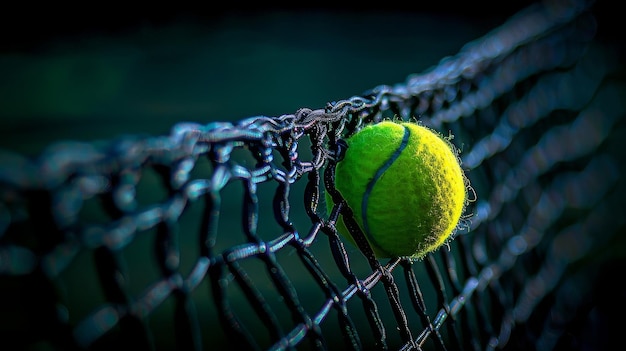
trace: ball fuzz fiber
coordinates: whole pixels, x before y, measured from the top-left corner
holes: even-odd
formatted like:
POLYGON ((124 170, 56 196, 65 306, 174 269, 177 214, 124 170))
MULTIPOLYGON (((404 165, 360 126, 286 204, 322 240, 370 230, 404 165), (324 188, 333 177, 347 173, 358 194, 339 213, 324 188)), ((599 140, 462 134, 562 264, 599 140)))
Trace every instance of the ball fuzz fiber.
MULTIPOLYGON (((436 132, 424 126, 411 122, 398 123, 390 121, 384 121, 363 128, 346 141, 348 146, 343 159, 338 162, 336 168, 335 186, 352 210, 356 221, 365 235, 376 256, 380 258, 391 257, 409 257, 420 259, 447 242, 458 225, 466 206, 469 183, 461 167, 457 152, 453 145, 436 132)), ((337 222, 338 231, 354 243, 341 217, 337 222)), ((326 193, 327 210, 331 212, 333 205, 332 198, 326 193)))

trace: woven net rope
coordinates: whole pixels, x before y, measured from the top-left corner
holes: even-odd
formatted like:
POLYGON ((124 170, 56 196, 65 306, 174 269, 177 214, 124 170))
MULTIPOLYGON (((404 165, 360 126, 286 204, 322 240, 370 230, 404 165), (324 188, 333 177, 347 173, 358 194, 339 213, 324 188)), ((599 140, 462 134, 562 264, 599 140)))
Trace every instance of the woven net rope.
POLYGON ((4 349, 105 350, 118 347, 140 350, 261 349, 394 349, 405 350, 578 349, 608 337, 614 322, 609 306, 621 296, 604 272, 616 274, 623 240, 624 220, 616 209, 620 207, 622 160, 619 152, 625 111, 623 88, 612 76, 615 61, 594 43, 596 28, 592 3, 550 1, 532 6, 423 73, 410 75, 399 84, 378 86, 353 97, 275 117, 257 116, 234 122, 179 122, 165 136, 126 136, 105 142, 55 142, 34 158, 7 151, 0 151, 0 333, 4 349), (334 223, 347 209, 343 202, 327 214, 324 193, 333 190, 336 143, 369 124, 392 118, 417 121, 455 138, 464 169, 476 193, 452 242, 422 260, 373 258, 338 235, 334 223))

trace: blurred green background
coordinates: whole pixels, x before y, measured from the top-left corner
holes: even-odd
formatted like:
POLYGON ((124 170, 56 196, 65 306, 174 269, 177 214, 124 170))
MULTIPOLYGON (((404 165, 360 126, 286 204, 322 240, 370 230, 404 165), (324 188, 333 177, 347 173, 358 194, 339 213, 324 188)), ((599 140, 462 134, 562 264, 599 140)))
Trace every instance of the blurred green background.
POLYGON ((0 115, 2 119, 0 147, 34 155, 51 142, 63 139, 79 140, 108 139, 124 134, 167 134, 173 124, 183 121, 206 123, 213 121, 233 121, 257 115, 274 116, 293 113, 300 107, 320 108, 330 101, 348 98, 378 85, 402 83, 408 74, 422 72, 445 56, 455 54, 467 41, 477 38, 501 23, 524 4, 519 1, 475 16, 463 13, 464 8, 439 5, 431 8, 380 6, 376 8, 342 6, 339 2, 333 7, 314 6, 302 8, 283 6, 213 10, 154 8, 137 10, 108 8, 80 9, 41 8, 37 13, 22 11, 3 12, 2 49, 0 53, 0 115))

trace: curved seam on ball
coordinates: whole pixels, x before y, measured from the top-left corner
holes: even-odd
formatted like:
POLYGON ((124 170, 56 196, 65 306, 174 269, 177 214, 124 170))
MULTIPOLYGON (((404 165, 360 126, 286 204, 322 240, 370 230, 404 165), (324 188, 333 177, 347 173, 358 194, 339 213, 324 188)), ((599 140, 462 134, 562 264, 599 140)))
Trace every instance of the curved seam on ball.
POLYGON ((362 199, 361 215, 364 231, 368 238, 375 246, 380 247, 374 238, 370 234, 367 212, 368 203, 370 194, 380 177, 384 174, 399 157, 408 144, 410 136, 410 129, 404 126, 403 125, 404 131, 403 138, 399 146, 387 161, 376 172, 374 176, 367 186, 362 199))

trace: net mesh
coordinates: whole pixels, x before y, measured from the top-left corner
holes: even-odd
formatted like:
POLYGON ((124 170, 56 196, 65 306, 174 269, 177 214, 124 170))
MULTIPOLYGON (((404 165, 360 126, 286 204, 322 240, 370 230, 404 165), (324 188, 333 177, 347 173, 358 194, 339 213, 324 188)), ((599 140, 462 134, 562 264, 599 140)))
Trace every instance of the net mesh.
POLYGON ((624 222, 618 214, 622 164, 618 151, 624 112, 622 87, 611 76, 615 62, 594 44, 596 28, 591 2, 544 2, 525 10, 424 73, 412 75, 400 84, 378 86, 359 95, 329 103, 322 109, 303 108, 279 117, 256 116, 236 122, 178 123, 167 136, 127 136, 104 142, 58 142, 33 159, 7 151, 0 152, 0 330, 3 345, 20 345, 17 349, 106 350, 119 346, 137 350, 188 350, 237 348, 273 350, 300 349, 396 349, 403 350, 580 349, 610 339, 614 316, 611 304, 621 297, 608 271, 620 269, 624 222), (342 202, 326 213, 324 192, 333 192, 336 143, 366 125, 390 118, 412 119, 452 136, 476 195, 467 208, 468 217, 449 245, 419 261, 402 258, 378 260, 344 240, 333 226, 339 215, 350 210, 342 202))

